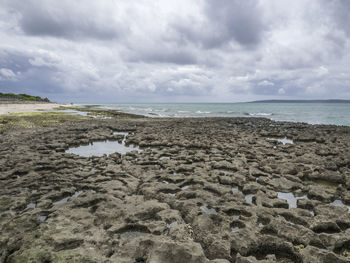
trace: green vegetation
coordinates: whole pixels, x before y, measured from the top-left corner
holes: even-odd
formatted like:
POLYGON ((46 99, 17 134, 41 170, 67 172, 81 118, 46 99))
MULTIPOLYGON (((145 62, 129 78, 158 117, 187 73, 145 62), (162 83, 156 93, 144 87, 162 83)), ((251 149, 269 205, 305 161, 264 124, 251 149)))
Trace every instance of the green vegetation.
POLYGON ((86 107, 58 107, 53 110, 57 110, 57 112, 33 112, 15 113, 3 115, 0 115, 0 132, 4 130, 13 130, 27 128, 31 128, 50 127, 57 126, 65 122, 86 119, 90 119, 94 118, 99 119, 104 119, 115 118, 119 119, 136 118, 145 118, 144 116, 140 116, 111 110, 93 109, 86 107), (87 116, 78 115, 65 112, 60 112, 60 110, 73 110, 78 111, 87 112, 87 116))
POLYGON ((74 115, 61 112, 31 112, 29 113, 19 113, 4 115, 0 115, 0 131, 5 130, 10 130, 28 128, 50 127, 59 125, 64 122, 69 121, 81 119, 86 119, 90 117, 86 117, 78 115, 74 115))
POLYGON ((88 105, 83 107, 71 106, 58 107, 55 109, 60 110, 73 110, 77 111, 86 112, 88 116, 92 116, 100 118, 116 118, 120 119, 131 118, 146 118, 145 116, 133 114, 126 113, 113 110, 106 109, 92 108, 97 106, 99 105, 88 105))
POLYGON ((0 91, 0 100, 12 100, 29 101, 35 101, 50 102, 48 98, 42 98, 38 96, 33 96, 25 94, 21 94, 7 93, 1 93, 0 91))

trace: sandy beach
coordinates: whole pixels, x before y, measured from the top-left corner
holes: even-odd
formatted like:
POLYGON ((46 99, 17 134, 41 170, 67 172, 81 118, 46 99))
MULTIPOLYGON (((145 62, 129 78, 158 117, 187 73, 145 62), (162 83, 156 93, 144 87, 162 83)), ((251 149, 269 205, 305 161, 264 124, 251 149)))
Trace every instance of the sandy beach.
POLYGON ((0 102, 0 115, 2 115, 16 113, 31 112, 41 110, 51 110, 58 107, 62 106, 66 106, 64 104, 52 103, 34 103, 36 102, 30 103, 8 103, 0 102))
MULTIPOLYGON (((173 119, 142 118, 128 114, 122 119, 110 112, 105 112, 111 119, 84 118, 61 121, 45 127, 24 129, 16 126, 6 129, 6 123, 15 119, 0 119, 4 125, 0 138, 0 254, 1 262, 26 262, 29 258, 34 262, 110 262, 127 263, 132 262, 167 263, 298 262, 350 262, 350 154, 350 127, 310 125, 301 123, 276 122, 263 118, 195 118, 173 119), (94 141, 99 147, 94 156, 94 145, 87 146, 94 141), (109 153, 111 141, 115 150, 109 153)), ((30 119, 20 119, 19 124, 30 119)))

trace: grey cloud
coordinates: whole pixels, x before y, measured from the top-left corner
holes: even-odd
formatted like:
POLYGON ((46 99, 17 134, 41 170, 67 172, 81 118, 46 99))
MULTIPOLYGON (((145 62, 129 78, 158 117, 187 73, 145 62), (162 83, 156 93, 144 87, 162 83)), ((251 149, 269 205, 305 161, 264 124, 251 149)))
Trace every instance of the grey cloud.
POLYGON ((21 75, 19 79, 15 81, 0 81, 0 90, 12 92, 17 93, 25 93, 47 97, 54 97, 58 94, 62 93, 62 89, 58 83, 52 81, 52 76, 56 73, 48 69, 42 69, 38 70, 30 70, 21 75))
POLYGON ((0 89, 46 96, 67 101, 101 101, 118 102, 174 100, 201 101, 237 100, 251 96, 265 98, 269 96, 312 98, 316 96, 328 96, 349 97, 350 55, 349 13, 349 1, 334 0, 330 1, 278 0, 265 1, 211 0, 196 1, 182 0, 172 2, 153 4, 148 1, 98 1, 0 0, 6 12, 0 11, 0 66, 1 72, 0 89))
POLYGON ((132 62, 160 63, 170 63, 182 65, 195 64, 197 63, 197 58, 192 52, 181 49, 175 47, 171 49, 163 47, 158 47, 158 49, 143 50, 143 49, 136 51, 128 51, 132 54, 127 55, 127 59, 132 62))
POLYGON ((112 17, 105 16, 100 10, 95 10, 84 7, 85 2, 81 1, 76 2, 68 1, 62 1, 60 5, 59 2, 41 1, 22 1, 12 0, 9 5, 12 9, 13 12, 17 12, 19 16, 19 25, 25 34, 37 36, 48 36, 72 39, 88 38, 105 39, 105 40, 117 38, 125 32, 126 28, 121 25, 116 23, 112 17), (78 2, 82 6, 76 6, 78 2))
POLYGON ((62 91, 62 89, 59 84, 53 81, 52 77, 56 74, 56 70, 51 68, 44 67, 36 68, 32 66, 29 62, 31 56, 27 54, 19 52, 10 52, 0 51, 0 58, 1 66, 3 66, 10 70, 16 74, 16 78, 8 78, 2 81, 0 79, 0 90, 5 90, 14 92, 19 93, 29 93, 37 95, 43 95, 45 98, 49 94, 55 94, 62 91))
POLYGON ((350 1, 346 0, 338 0, 326 1, 324 0, 324 4, 329 7, 330 12, 338 27, 342 30, 349 36, 350 36, 350 1))
POLYGON ((14 52, 3 50, 0 49, 0 63, 1 67, 8 68, 15 72, 20 72, 29 69, 31 66, 28 60, 30 58, 23 53, 19 52, 14 52))
POLYGON ((194 42, 199 44, 203 47, 208 49, 221 47, 229 42, 234 41, 244 47, 251 48, 257 46, 262 40, 263 34, 267 27, 262 18, 262 13, 256 1, 250 0, 243 1, 235 0, 222 0, 220 1, 209 0, 205 1, 203 13, 205 17, 204 21, 190 17, 183 21, 175 21, 173 25, 174 29, 178 32, 178 41, 183 43, 190 42, 194 42))
POLYGON ((261 15, 262 13, 257 4, 258 2, 254 0, 247 0, 243 1, 237 0, 220 0, 222 1, 207 0, 206 13, 211 23, 215 25, 215 31, 221 31, 220 38, 218 39, 219 43, 228 41, 232 38, 242 45, 246 46, 255 45, 261 41, 263 32, 265 28, 261 15))

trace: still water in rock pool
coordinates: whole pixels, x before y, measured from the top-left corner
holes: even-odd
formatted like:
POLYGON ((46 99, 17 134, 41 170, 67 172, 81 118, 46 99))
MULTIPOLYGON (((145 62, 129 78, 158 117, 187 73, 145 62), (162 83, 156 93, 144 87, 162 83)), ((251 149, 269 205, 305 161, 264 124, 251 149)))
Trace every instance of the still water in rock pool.
POLYGON ((278 198, 286 200, 289 206, 289 209, 293 208, 297 208, 297 200, 300 199, 308 199, 306 195, 305 195, 298 197, 294 195, 294 194, 290 192, 288 193, 282 192, 278 192, 278 198))
POLYGON ((334 200, 331 204, 335 206, 347 207, 345 208, 347 208, 349 213, 350 213, 350 206, 345 205, 341 200, 334 200))
POLYGON ((122 143, 117 142, 119 141, 114 141, 110 140, 94 142, 89 145, 85 145, 77 147, 74 147, 67 150, 66 153, 71 153, 82 156, 86 157, 97 156, 102 156, 105 154, 107 155, 115 153, 125 154, 129 152, 134 151, 142 152, 142 150, 137 146, 132 145, 134 144, 126 145, 126 136, 129 134, 126 132, 115 132, 112 134, 117 135, 124 135, 124 137, 122 143))
POLYGON ((267 138, 268 141, 276 141, 283 144, 283 145, 290 144, 294 144, 293 140, 289 139, 285 137, 286 138, 267 138))

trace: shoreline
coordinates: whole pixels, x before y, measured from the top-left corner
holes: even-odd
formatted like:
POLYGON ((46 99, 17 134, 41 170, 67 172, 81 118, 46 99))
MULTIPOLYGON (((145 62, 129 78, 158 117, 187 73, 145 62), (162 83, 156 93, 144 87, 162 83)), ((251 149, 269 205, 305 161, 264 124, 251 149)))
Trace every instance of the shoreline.
POLYGON ((350 127, 325 125, 316 126, 303 123, 277 122, 264 118, 249 117, 227 118, 214 117, 202 118, 151 118, 98 109, 80 109, 103 117, 97 118, 61 113, 39 112, 34 116, 1 116, 0 123, 15 122, 18 118, 18 126, 0 131, 0 182, 7 186, 0 189, 0 255, 4 262, 22 262, 29 258, 38 261, 64 262, 72 259, 76 262, 135 262, 180 262, 183 257, 190 263, 254 262, 258 259, 266 259, 274 263, 278 259, 287 262, 322 262, 330 258, 335 262, 346 262, 350 256, 349 238, 350 214, 347 208, 350 204, 350 127), (125 148, 131 145, 141 149, 123 154, 113 153, 109 155, 85 157, 65 152, 81 145, 87 146, 96 141, 117 141, 125 148), (36 124, 25 129, 21 126, 24 122, 36 124), (44 118, 47 122, 35 122, 44 118), (49 122, 54 117, 55 122, 49 122))
POLYGON ((18 103, 12 102, 7 102, 3 101, 1 102, 0 103, 0 115, 4 115, 18 113, 29 113, 38 111, 43 110, 52 110, 59 107, 66 107, 70 105, 56 103, 38 102, 16 102, 18 103))
POLYGON ((313 108, 313 104, 302 104, 302 107, 297 106, 292 108, 284 108, 281 106, 275 107, 275 104, 259 106, 257 106, 253 103, 233 104, 234 106, 227 106, 227 104, 215 104, 219 106, 212 104, 180 104, 183 106, 176 106, 179 104, 153 104, 148 104, 124 104, 100 104, 99 106, 95 104, 95 106, 101 109, 108 109, 122 111, 131 114, 139 114, 148 117, 173 118, 229 117, 229 118, 238 117, 263 117, 277 121, 302 122, 314 125, 331 125, 350 126, 350 117, 348 113, 350 109, 350 104, 342 104, 343 106, 338 106, 341 104, 321 104, 317 109, 313 108), (243 105, 242 107, 238 105, 243 105))
MULTIPOLYGON (((342 124, 313 123, 306 122, 294 120, 296 121, 288 120, 279 120, 275 119, 270 116, 262 115, 256 115, 254 114, 246 116, 158 116, 155 114, 146 113, 142 114, 133 113, 129 111, 125 110, 126 111, 121 110, 106 108, 103 107, 103 104, 64 104, 51 102, 49 103, 44 102, 26 101, 15 102, 11 101, 0 101, 0 116, 5 116, 9 114, 28 113, 38 112, 43 111, 57 111, 58 112, 65 109, 68 110, 84 112, 93 116, 93 113, 106 114, 110 116, 117 117, 129 117, 157 119, 175 119, 182 120, 180 119, 203 118, 252 118, 267 119, 276 122, 281 123, 285 123, 306 124, 314 126, 327 126, 346 127, 350 127, 350 125, 342 124)), ((74 114, 73 112, 70 113, 74 114)))

